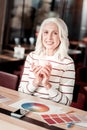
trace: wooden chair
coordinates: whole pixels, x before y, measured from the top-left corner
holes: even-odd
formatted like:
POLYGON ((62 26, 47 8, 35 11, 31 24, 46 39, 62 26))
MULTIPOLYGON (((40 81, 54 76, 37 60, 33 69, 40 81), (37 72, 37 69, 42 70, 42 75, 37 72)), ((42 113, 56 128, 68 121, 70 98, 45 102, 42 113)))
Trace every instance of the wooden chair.
POLYGON ((81 67, 77 69, 76 76, 76 82, 74 88, 74 93, 73 97, 74 95, 73 101, 71 105, 72 106, 76 108, 82 109, 83 110, 87 110, 87 104, 86 106, 87 102, 87 66, 83 67, 81 67))
POLYGON ((1 71, 0 72, 0 86, 6 87, 12 89, 17 90, 17 88, 18 76, 7 72, 1 71))
POLYGON ((86 97, 85 94, 79 92, 78 95, 77 101, 73 101, 71 105, 73 107, 80 109, 85 110, 86 97))

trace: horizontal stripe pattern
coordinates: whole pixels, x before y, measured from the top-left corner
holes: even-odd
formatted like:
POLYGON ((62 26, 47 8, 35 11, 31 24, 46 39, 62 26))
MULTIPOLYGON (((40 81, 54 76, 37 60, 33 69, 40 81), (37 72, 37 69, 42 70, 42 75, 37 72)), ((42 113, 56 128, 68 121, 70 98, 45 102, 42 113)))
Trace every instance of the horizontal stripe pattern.
POLYGON ((33 52, 31 52, 27 57, 25 62, 24 69, 24 70, 19 87, 19 89, 17 90, 24 92, 28 94, 32 94, 36 96, 38 96, 42 98, 44 98, 55 101, 56 102, 61 103, 66 105, 70 105, 71 102, 73 97, 73 92, 75 80, 75 69, 73 60, 69 57, 68 56, 63 59, 62 61, 60 60, 57 61, 55 58, 56 57, 48 57, 48 56, 43 59, 41 59, 42 61, 45 60, 49 61, 51 63, 52 67, 51 75, 49 81, 51 83, 52 87, 50 90, 46 90, 46 88, 45 87, 40 85, 39 87, 38 85, 38 89, 35 88, 32 83, 35 78, 35 77, 32 71, 31 65, 32 63, 37 61, 38 63, 39 57, 33 52))

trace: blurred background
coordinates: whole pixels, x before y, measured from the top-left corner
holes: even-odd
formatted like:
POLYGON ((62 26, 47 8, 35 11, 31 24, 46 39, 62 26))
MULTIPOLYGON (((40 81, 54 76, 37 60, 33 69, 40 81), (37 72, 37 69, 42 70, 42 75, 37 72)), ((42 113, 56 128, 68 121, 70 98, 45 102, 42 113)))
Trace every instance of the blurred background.
MULTIPOLYGON (((68 27, 69 33, 69 40, 72 41, 81 41, 87 34, 87 10, 86 8, 87 4, 87 0, 18 0, 3 0, 0 5, 1 6, 0 11, 1 16, 3 12, 3 16, 0 18, 4 20, 0 20, 4 23, 2 25, 3 33, 2 38, 1 38, 0 38, 3 45, 2 44, 2 49, 3 47, 5 48, 10 47, 10 44, 14 44, 15 42, 15 38, 19 38, 20 44, 26 43, 29 44, 29 38, 32 37, 36 38, 36 34, 38 30, 41 23, 45 18, 53 16, 62 18, 66 23, 68 27), (2 8, 3 5, 3 10, 2 8)), ((2 0, 0 0, 1 2, 2 0)), ((0 36, 1 37, 1 34, 0 36)))

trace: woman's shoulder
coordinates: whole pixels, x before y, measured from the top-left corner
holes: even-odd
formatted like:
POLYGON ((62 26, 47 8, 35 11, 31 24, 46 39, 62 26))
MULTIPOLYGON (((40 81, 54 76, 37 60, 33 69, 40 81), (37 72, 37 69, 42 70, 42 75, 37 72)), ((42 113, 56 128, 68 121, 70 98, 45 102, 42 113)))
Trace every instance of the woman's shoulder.
POLYGON ((73 59, 69 56, 66 56, 64 59, 63 64, 66 70, 68 69, 73 70, 74 73, 75 68, 75 64, 73 59))
POLYGON ((67 64, 72 64, 70 63, 74 64, 74 60, 69 56, 65 56, 67 57, 64 57, 64 61, 63 62, 67 64))
POLYGON ((30 52, 27 56, 27 59, 30 58, 28 59, 32 58, 33 59, 38 57, 38 55, 34 52, 36 51, 34 51, 30 52))
POLYGON ((29 56, 33 56, 35 53, 35 51, 31 51, 28 55, 29 56))

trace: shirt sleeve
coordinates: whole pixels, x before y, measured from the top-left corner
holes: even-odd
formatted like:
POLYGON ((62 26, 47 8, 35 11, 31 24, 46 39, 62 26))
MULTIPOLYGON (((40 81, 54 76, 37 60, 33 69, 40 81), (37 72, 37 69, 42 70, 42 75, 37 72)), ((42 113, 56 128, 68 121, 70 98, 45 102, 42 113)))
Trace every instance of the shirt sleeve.
POLYGON ((73 96, 74 85, 75 81, 75 69, 74 64, 68 64, 64 72, 63 73, 63 74, 60 81, 59 89, 55 89, 53 86, 48 90, 49 96, 51 99, 52 100, 62 104, 69 105, 71 104, 73 96))
POLYGON ((36 90, 36 87, 33 86, 32 83, 34 79, 35 78, 31 68, 31 63, 33 62, 32 53, 30 53, 26 58, 25 62, 24 67, 23 73, 21 79, 18 89, 18 91, 26 93, 31 94, 36 90))

